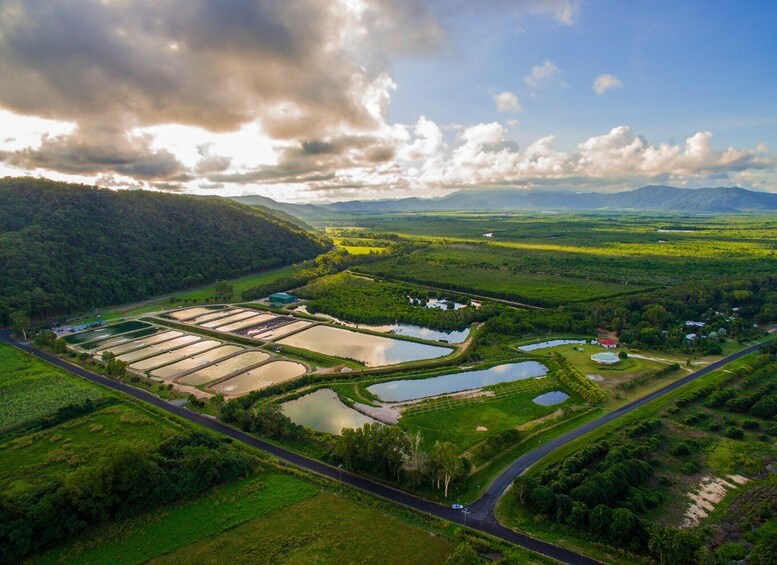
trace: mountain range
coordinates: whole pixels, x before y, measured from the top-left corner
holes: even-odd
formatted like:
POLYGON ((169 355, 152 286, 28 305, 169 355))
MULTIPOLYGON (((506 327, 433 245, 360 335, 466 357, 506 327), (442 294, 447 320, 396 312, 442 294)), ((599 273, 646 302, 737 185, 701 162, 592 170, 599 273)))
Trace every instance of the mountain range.
POLYGON ((753 191, 738 187, 716 187, 689 189, 658 185, 650 185, 633 190, 613 193, 579 192, 557 190, 477 189, 461 190, 443 197, 423 199, 415 197, 399 199, 375 200, 358 200, 321 204, 296 204, 280 203, 266 197, 256 196, 235 197, 237 201, 251 205, 259 205, 284 212, 306 220, 326 219, 334 215, 354 213, 388 213, 454 211, 491 212, 498 211, 633 211, 676 212, 706 214, 714 213, 765 212, 777 210, 777 194, 753 191))

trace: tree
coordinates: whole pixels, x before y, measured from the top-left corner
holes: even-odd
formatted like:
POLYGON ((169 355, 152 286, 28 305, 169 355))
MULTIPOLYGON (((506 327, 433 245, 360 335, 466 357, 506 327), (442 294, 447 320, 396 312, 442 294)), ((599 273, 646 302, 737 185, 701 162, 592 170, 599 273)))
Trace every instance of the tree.
POLYGON ((35 345, 40 346, 52 347, 57 338, 56 334, 52 331, 48 330, 45 330, 40 332, 35 336, 34 341, 35 345))
POLYGON ((11 327, 15 337, 18 339, 26 340, 30 325, 30 320, 27 314, 22 311, 15 311, 10 316, 11 327))
POLYGON ((455 446, 450 442, 441 442, 437 441, 434 446, 431 453, 431 464, 436 473, 438 480, 442 479, 444 486, 444 497, 447 498, 448 489, 451 481, 455 480, 462 475, 464 468, 463 463, 457 452, 455 446))
POLYGON ((446 565, 476 565, 482 563, 483 561, 477 554, 473 547, 468 543, 464 542, 457 545, 446 561, 446 565))
POLYGON ((224 281, 218 281, 215 286, 215 292, 217 296, 232 298, 234 292, 234 288, 232 284, 224 281))
POLYGON ((526 503, 531 493, 532 483, 527 477, 519 475, 513 480, 513 492, 516 500, 522 505, 526 503))
POLYGON ((59 354, 63 354, 67 352, 67 344, 64 338, 57 338, 52 345, 52 349, 54 353, 59 354))

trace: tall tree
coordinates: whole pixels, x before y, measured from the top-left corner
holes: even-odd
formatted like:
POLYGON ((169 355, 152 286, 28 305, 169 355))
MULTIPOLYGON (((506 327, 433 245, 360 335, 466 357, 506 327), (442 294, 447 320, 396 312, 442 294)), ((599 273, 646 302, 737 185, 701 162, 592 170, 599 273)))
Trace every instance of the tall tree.
POLYGON ((25 312, 19 310, 12 313, 10 317, 11 326, 15 337, 26 340, 30 325, 30 320, 28 316, 25 312))
POLYGON ((431 453, 431 462, 437 474, 438 478, 442 480, 444 487, 444 497, 447 498, 449 486, 452 481, 458 478, 463 474, 464 468, 463 462, 459 456, 455 447, 451 442, 441 442, 437 441, 434 446, 431 453))

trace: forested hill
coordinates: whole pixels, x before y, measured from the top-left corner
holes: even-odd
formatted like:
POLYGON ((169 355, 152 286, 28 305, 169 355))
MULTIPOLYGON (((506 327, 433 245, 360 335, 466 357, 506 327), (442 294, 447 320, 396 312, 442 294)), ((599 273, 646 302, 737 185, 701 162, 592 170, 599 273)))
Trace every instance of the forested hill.
POLYGON ((30 178, 0 178, 0 321, 7 323, 9 313, 21 309, 34 316, 51 315, 133 301, 210 282, 275 268, 310 258, 326 250, 330 242, 266 211, 239 204, 224 198, 208 198, 139 191, 116 191, 30 178))

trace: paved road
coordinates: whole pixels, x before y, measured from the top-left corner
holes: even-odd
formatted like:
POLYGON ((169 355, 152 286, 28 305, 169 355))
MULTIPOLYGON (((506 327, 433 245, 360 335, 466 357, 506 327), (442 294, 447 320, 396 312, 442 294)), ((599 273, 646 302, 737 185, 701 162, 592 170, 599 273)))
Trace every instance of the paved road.
POLYGON ((533 451, 519 458, 492 482, 483 496, 469 507, 470 511, 467 517, 463 513, 363 477, 346 472, 254 437, 228 426, 213 418, 170 403, 146 391, 88 371, 49 354, 13 340, 8 332, 0 333, 0 339, 37 357, 85 379, 129 395, 180 417, 264 451, 284 461, 400 504, 453 522, 462 523, 465 518, 467 526, 494 536, 565 563, 587 565, 594 565, 598 562, 573 551, 544 542, 519 533, 502 526, 494 516, 494 508, 499 498, 515 478, 543 457, 564 444, 685 384, 726 364, 758 349, 761 345, 752 346, 706 367, 611 413, 605 415, 545 444, 533 451))

